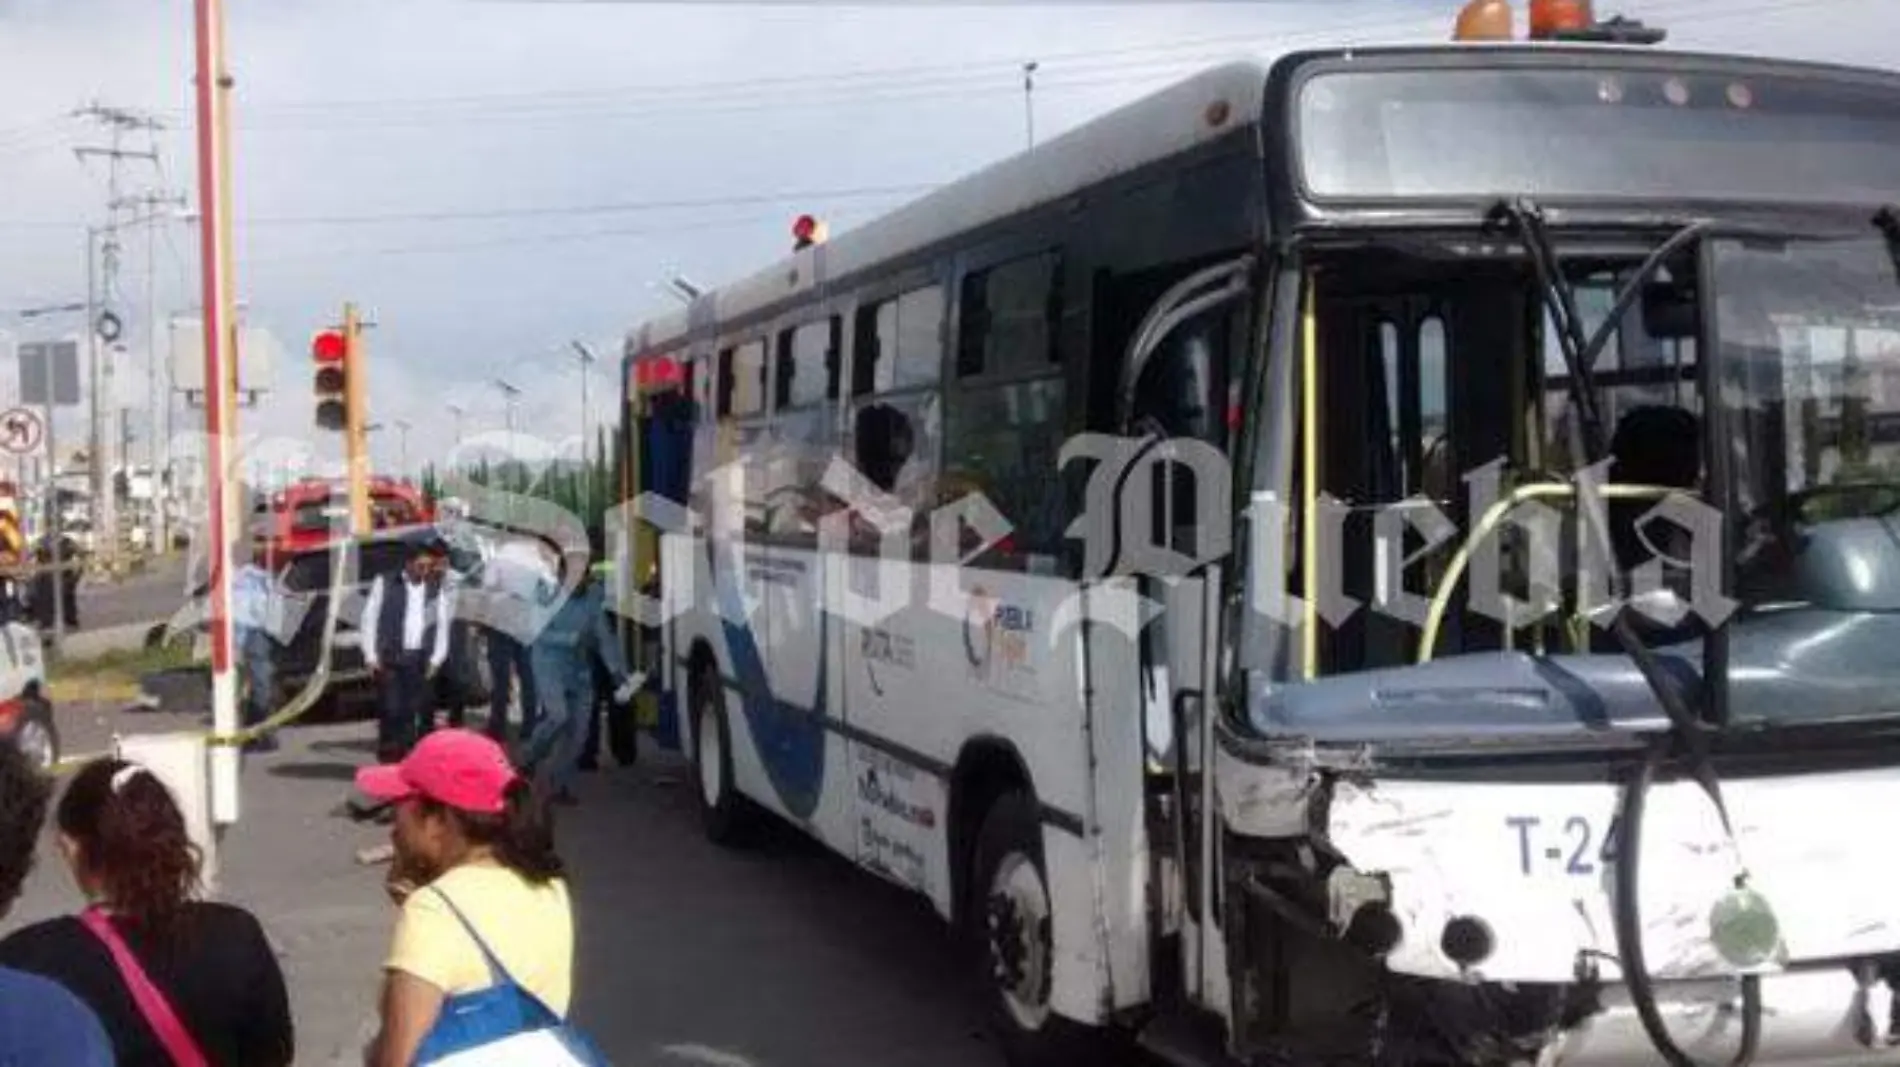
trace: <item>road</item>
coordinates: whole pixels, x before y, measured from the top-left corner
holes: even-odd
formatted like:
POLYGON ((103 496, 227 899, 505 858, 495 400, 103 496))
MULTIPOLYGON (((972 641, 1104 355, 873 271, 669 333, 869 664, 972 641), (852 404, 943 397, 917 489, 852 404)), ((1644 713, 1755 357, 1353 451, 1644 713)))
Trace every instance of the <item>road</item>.
POLYGON ((181 553, 157 559, 149 570, 129 576, 117 582, 83 581, 78 592, 80 630, 93 630, 130 624, 166 620, 185 603, 185 559, 181 553))
MULTIPOLYGON (((883 884, 789 833, 747 854, 722 851, 700 837, 684 767, 656 754, 638 766, 585 776, 579 808, 561 811, 560 848, 574 870, 580 941, 575 1016, 617 1064, 731 1067, 996 1067, 1000 1064, 952 967, 948 932, 924 902, 883 884)), ((370 727, 359 723, 294 729, 281 752, 246 761, 242 820, 220 845, 221 896, 256 911, 279 946, 292 990, 302 1064, 358 1063, 394 912, 380 893, 381 869, 355 865, 355 850, 385 839, 386 830, 350 822, 337 811, 353 767, 368 760, 370 727)), ((101 747, 110 731, 190 729, 196 717, 61 708, 70 749, 101 747)), ((25 898, 5 922, 6 928, 72 909, 78 902, 49 842, 25 898)))

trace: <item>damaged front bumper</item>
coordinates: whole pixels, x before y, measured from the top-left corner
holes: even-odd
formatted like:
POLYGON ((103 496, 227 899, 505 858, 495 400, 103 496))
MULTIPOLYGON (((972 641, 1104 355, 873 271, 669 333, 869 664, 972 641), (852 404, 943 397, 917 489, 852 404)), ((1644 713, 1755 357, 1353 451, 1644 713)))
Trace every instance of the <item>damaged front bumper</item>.
MULTIPOLYGON (((1251 1048, 1309 1048, 1306 1031, 1326 1030, 1325 1048, 1349 1044, 1358 1019, 1370 1043, 1389 1043, 1396 1028, 1429 1025, 1457 1062, 1635 1065, 1661 1062, 1633 1007, 1618 964, 1613 882, 1621 788, 1610 773, 1551 772, 1552 760, 1498 761, 1512 776, 1369 757, 1366 749, 1272 746, 1272 757, 1226 744, 1216 754, 1217 791, 1230 840, 1229 865, 1240 894, 1268 918, 1234 924, 1255 942, 1237 954, 1256 973, 1238 976, 1251 1048), (1416 1009, 1399 1021, 1393 1004, 1416 1009), (1301 982, 1339 987, 1299 991, 1301 982)), ((1725 774, 1724 793, 1736 833, 1732 847, 1707 796, 1692 781, 1660 781, 1649 792, 1640 869, 1643 942, 1658 1005, 1677 1045, 1704 1062, 1729 1063, 1742 1029, 1740 983, 1711 940, 1711 914, 1743 863, 1779 920, 1781 949, 1758 973, 1763 1006, 1757 1064, 1900 1064, 1900 1049, 1888 1044, 1900 964, 1900 854, 1890 845, 1889 813, 1900 812, 1900 764, 1884 767, 1725 774)))

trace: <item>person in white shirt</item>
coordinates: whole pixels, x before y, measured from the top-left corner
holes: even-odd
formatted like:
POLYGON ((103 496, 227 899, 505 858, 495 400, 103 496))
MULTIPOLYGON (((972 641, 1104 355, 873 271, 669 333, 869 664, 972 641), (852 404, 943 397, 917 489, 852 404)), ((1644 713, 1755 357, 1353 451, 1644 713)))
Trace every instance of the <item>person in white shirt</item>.
POLYGON ((539 689, 532 665, 531 646, 536 626, 535 598, 539 589, 555 572, 541 549, 526 539, 506 539, 490 543, 484 548, 482 587, 501 602, 515 609, 506 613, 508 624, 487 626, 484 633, 491 688, 487 734, 499 742, 507 744, 510 695, 518 679, 520 696, 520 739, 531 738, 539 722, 539 689))
MULTIPOLYGON (((241 711, 243 726, 252 727, 262 723, 269 713, 275 694, 273 675, 275 644, 272 624, 274 584, 266 548, 259 544, 234 574, 232 586, 233 624, 247 689, 241 711)), ((246 751, 273 751, 278 746, 274 734, 266 734, 246 744, 246 751)))
POLYGON ((433 724, 432 682, 447 660, 454 599, 442 580, 444 568, 439 566, 447 547, 438 537, 415 545, 402 573, 381 575, 372 583, 361 619, 363 654, 379 691, 378 760, 384 762, 399 761, 433 724))

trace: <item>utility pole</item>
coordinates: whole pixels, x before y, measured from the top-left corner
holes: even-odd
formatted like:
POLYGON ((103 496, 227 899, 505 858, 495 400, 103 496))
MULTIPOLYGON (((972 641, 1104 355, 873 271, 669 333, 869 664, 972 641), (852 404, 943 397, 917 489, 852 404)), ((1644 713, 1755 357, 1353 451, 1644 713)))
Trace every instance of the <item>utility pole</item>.
POLYGON ((392 422, 398 432, 399 438, 399 461, 398 474, 400 478, 407 478, 409 469, 407 442, 408 432, 413 427, 409 421, 402 419, 397 419, 392 422))
POLYGON ((1039 68, 1039 63, 1033 60, 1023 63, 1026 134, 1028 148, 1034 149, 1035 141, 1033 100, 1034 82, 1034 74, 1039 68))
POLYGON ((354 536, 368 537, 372 530, 368 484, 368 454, 365 418, 367 402, 367 370, 362 343, 362 322, 354 303, 345 303, 343 333, 345 338, 346 394, 346 418, 345 434, 351 521, 354 536))
MULTIPOLYGON (((87 283, 85 330, 89 401, 88 459, 91 496, 89 511, 95 549, 103 535, 103 502, 109 491, 102 459, 102 436, 100 423, 102 382, 99 337, 99 325, 102 319, 99 309, 96 262, 100 231, 95 226, 87 229, 86 263, 87 283)), ((49 408, 49 418, 56 417, 49 408)))
MULTIPOLYGON (((496 379, 491 383, 503 393, 505 405, 505 423, 507 431, 507 449, 510 460, 518 460, 514 437, 515 423, 515 402, 521 390, 503 379, 496 379)), ((508 469, 505 465, 503 471, 508 469)))
MULTIPOLYGON (((194 0, 194 126, 196 131, 206 403, 205 415, 210 563, 210 635, 212 670, 212 729, 219 738, 232 737, 238 730, 237 678, 234 659, 232 572, 239 504, 228 456, 236 440, 236 370, 233 281, 229 103, 232 79, 225 63, 222 0, 194 0)), ((239 750, 229 743, 213 745, 210 752, 209 802, 211 822, 222 827, 239 821, 239 750)), ((199 844, 208 848, 215 846, 215 837, 199 844)))
POLYGON ((591 429, 588 390, 591 365, 597 361, 596 355, 582 342, 577 339, 570 342, 580 363, 581 385, 581 465, 586 489, 582 507, 588 514, 592 513, 591 493, 593 482, 593 471, 589 462, 591 429))
POLYGON ((159 228, 166 220, 160 209, 168 207, 182 213, 188 203, 182 194, 152 191, 115 203, 146 208, 142 220, 146 226, 146 291, 148 322, 147 369, 148 437, 146 451, 152 512, 149 534, 153 551, 160 554, 170 546, 162 472, 165 466, 162 449, 168 452, 169 444, 160 440, 169 431, 161 426, 161 411, 165 422, 169 422, 170 389, 161 389, 159 377, 159 349, 160 315, 157 293, 156 248, 159 238, 159 228))
POLYGON ((458 453, 464 440, 463 421, 466 410, 462 405, 451 403, 445 407, 453 415, 455 428, 454 437, 454 448, 458 453))
MULTIPOLYGON (((106 422, 116 414, 107 408, 116 405, 109 362, 101 360, 99 343, 105 308, 117 291, 120 215, 127 203, 122 197, 123 164, 128 159, 144 159, 158 166, 156 144, 144 151, 124 147, 124 136, 133 131, 143 131, 154 137, 164 125, 151 115, 95 103, 74 111, 74 117, 93 120, 109 131, 109 146, 77 146, 73 151, 80 161, 99 156, 108 160, 108 212, 106 225, 88 230, 89 364, 91 392, 90 449, 93 472, 93 525, 95 537, 103 540, 105 559, 116 562, 120 540, 116 502, 116 488, 111 475, 116 451, 106 429, 106 422), (91 265, 98 256, 97 270, 91 265)), ((117 341, 117 327, 105 342, 117 341)))

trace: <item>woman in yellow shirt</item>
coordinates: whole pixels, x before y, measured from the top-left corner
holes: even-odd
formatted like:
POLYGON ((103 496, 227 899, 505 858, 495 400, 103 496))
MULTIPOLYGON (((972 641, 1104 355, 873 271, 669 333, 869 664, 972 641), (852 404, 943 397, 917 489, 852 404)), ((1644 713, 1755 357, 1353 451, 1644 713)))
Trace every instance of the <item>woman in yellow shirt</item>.
POLYGON ((495 980, 482 948, 484 942, 511 979, 558 1017, 566 1018, 571 995, 574 932, 569 894, 545 809, 495 741, 472 731, 455 729, 432 732, 400 763, 362 768, 357 775, 358 788, 373 798, 394 803, 392 890, 403 906, 385 969, 380 1031, 367 1053, 370 1067, 409 1067, 436 1025, 448 998, 489 988, 495 980))

